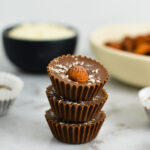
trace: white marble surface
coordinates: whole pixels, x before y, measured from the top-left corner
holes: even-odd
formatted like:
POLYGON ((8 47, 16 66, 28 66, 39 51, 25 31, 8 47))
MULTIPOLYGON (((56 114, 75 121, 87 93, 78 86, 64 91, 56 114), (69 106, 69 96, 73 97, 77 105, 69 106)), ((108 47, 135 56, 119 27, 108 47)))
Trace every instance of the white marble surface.
MULTIPOLYGON (((45 95, 45 89, 50 83, 49 79, 47 75, 33 75, 20 72, 5 59, 3 57, 0 53, 0 71, 6 71, 11 72, 21 77, 25 81, 25 86, 22 92, 12 107, 7 116, 1 117, 0 120, 0 150, 61 150, 59 149, 72 150, 150 150, 150 127, 144 110, 139 102, 137 94, 139 89, 127 86, 112 79, 111 78, 105 87, 109 94, 109 98, 104 108, 107 114, 107 117, 97 138, 91 143, 80 145, 69 145, 61 143, 54 139, 50 132, 44 116, 45 110, 49 109, 48 101, 45 95)), ((12 0, 14 1, 7 0, 3 1, 0 1, 0 20, 1 18, 0 29, 1 29, 8 25, 15 23, 36 20, 60 22, 74 26, 79 30, 80 34, 79 49, 78 53, 85 55, 92 56, 88 46, 88 35, 93 29, 99 26, 103 26, 115 23, 126 22, 149 22, 149 12, 150 0, 144 0, 140 1, 134 0, 127 0, 123 1, 117 0, 113 1, 107 0, 81 0, 77 0, 73 1, 69 0, 57 0, 53 1, 47 0, 42 1, 28 0, 12 0)), ((2 49, 0 46, 0 52, 2 49)))
MULTIPOLYGON (((14 104, 9 112, 6 116, 0 118, 0 150, 42 150, 57 150, 61 149, 72 150, 133 150, 150 150, 150 130, 147 118, 143 108, 140 103, 138 99, 137 93, 139 89, 134 88, 123 84, 111 78, 105 87, 108 90, 109 98, 104 108, 107 114, 107 117, 99 134, 97 138, 93 141, 89 143, 80 145, 70 145, 62 143, 58 141, 54 138, 49 130, 47 123, 44 117, 45 110, 49 109, 49 105, 45 93, 45 88, 51 83, 47 75, 37 75, 27 74, 19 71, 12 65, 9 62, 3 55, 0 55, 0 70, 7 71, 11 72, 19 76, 24 80, 25 86, 22 92, 14 104)), ((91 56, 89 49, 87 49, 87 54, 91 56)), ((82 53, 79 50, 78 53, 82 53)))

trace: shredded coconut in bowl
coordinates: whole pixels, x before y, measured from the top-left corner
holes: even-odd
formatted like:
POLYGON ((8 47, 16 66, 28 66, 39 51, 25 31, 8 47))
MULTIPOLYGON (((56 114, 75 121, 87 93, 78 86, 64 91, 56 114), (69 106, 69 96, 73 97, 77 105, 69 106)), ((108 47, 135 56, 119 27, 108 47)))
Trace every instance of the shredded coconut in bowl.
POLYGON ((72 37, 76 35, 76 32, 72 29, 69 28, 62 25, 51 24, 41 23, 31 23, 29 24, 23 24, 16 27, 9 31, 8 35, 12 38, 18 39, 29 40, 35 40, 33 41, 40 40, 56 40, 68 38, 72 37))

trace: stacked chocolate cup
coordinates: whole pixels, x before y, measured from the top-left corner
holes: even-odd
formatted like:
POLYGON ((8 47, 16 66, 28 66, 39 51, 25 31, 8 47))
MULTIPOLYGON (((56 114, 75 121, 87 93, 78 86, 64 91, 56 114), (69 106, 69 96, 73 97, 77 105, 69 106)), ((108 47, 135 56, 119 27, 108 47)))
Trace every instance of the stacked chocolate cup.
MULTIPOLYGON (((47 68, 52 84, 47 88, 46 92, 51 108, 51 109, 47 111, 45 116, 52 133, 57 139, 63 142, 73 144, 79 144, 91 141, 96 137, 106 117, 105 113, 101 110, 105 103, 108 97, 107 92, 102 88, 107 81, 109 77, 107 70, 98 62, 90 58, 79 56, 69 55, 65 55, 60 57, 56 58, 52 61, 50 63, 47 68), (88 74, 88 80, 84 83, 80 83, 76 81, 71 80, 68 75, 69 69, 77 65, 82 66, 87 70, 88 74)), ((81 76, 83 72, 79 69, 78 72, 73 72, 73 75, 77 75, 81 76)))

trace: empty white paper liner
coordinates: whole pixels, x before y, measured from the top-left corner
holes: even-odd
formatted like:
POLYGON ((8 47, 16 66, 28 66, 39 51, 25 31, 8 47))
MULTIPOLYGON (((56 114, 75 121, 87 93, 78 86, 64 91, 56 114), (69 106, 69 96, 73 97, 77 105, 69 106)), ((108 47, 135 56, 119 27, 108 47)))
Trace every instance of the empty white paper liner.
POLYGON ((6 101, 0 101, 0 116, 2 116, 6 114, 9 108, 10 108, 14 101, 14 99, 12 100, 7 101, 9 100, 6 101))
POLYGON ((139 97, 142 104, 145 108, 150 109, 150 87, 145 87, 147 88, 143 88, 143 89, 139 91, 139 97))
POLYGON ((23 87, 23 81, 21 79, 14 75, 8 73, 2 72, 0 72, 0 101, 6 101, 11 99, 15 99, 18 94, 19 94, 23 87), (7 88, 2 88, 5 87, 7 88))
POLYGON ((16 76, 8 73, 2 72, 0 72, 0 116, 5 115, 10 107, 13 103, 15 99, 18 95, 22 89, 24 84, 23 85, 23 81, 16 76))
POLYGON ((143 89, 139 91, 139 97, 142 104, 145 110, 149 120, 150 122, 150 87, 145 87, 147 88, 143 88, 143 89))

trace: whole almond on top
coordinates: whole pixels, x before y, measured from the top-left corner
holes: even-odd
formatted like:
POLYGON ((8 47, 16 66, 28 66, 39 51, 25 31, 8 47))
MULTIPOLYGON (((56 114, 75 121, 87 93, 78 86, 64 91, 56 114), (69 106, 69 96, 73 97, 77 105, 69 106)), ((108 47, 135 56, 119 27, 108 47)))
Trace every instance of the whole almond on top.
POLYGON ((87 81, 88 79, 88 73, 84 67, 79 65, 75 65, 77 66, 73 66, 69 69, 68 73, 69 79, 70 79, 79 83, 83 83, 87 81))

